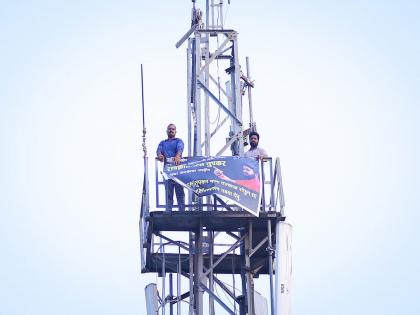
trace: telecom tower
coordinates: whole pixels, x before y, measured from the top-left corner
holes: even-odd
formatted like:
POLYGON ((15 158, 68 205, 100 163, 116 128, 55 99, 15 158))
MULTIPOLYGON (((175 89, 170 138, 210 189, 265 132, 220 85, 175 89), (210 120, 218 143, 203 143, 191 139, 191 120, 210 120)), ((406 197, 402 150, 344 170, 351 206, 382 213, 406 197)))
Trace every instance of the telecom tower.
MULTIPOLYGON (((285 222, 283 191, 279 158, 268 158, 262 163, 262 198, 259 216, 255 216, 234 205, 227 204, 215 195, 199 198, 190 193, 185 212, 173 211, 169 214, 159 210, 164 210, 164 183, 160 173, 162 166, 155 158, 155 177, 156 203, 154 207, 150 207, 148 160, 145 142, 145 128, 143 128, 144 176, 140 220, 139 225, 140 233, 141 273, 158 273, 161 283, 146 286, 147 314, 183 314, 198 315, 209 314, 290 315, 291 249, 291 226, 285 222), (263 296, 254 290, 254 279, 261 276, 267 279, 267 297, 263 296)), ((251 79, 249 61, 246 57, 245 73, 240 67, 238 53, 238 33, 231 29, 224 29, 223 0, 206 0, 204 13, 192 0, 191 28, 176 44, 176 48, 187 46, 187 98, 186 107, 188 115, 188 156, 212 156, 229 155, 229 148, 233 156, 243 154, 249 132, 257 129, 252 112, 252 91, 254 85, 251 79), (244 106, 244 97, 248 106, 244 106)))

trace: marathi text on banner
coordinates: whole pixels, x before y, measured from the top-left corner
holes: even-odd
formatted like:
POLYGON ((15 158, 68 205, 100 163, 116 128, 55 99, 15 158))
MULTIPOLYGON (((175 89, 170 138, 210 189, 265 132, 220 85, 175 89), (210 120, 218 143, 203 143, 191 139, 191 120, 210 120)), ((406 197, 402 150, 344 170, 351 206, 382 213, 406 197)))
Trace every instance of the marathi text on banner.
POLYGON ((199 196, 205 196, 215 194, 225 201, 230 201, 250 212, 255 215, 258 215, 261 195, 261 174, 259 161, 251 158, 241 157, 191 157, 179 165, 167 164, 164 168, 164 173, 165 177, 172 179, 179 183, 199 196))

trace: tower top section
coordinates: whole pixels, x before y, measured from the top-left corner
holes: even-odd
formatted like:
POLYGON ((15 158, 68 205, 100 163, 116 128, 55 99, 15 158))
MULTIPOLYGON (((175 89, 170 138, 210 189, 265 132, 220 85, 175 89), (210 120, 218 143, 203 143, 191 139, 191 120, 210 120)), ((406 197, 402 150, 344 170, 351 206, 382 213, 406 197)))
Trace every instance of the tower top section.
MULTIPOLYGON (((203 11, 196 6, 197 0, 192 0, 193 5, 191 17, 191 26, 198 24, 200 28, 219 30, 224 29, 224 6, 226 1, 222 0, 206 0, 205 3, 204 15, 203 11)), ((230 0, 228 0, 226 5, 230 5, 230 0)))

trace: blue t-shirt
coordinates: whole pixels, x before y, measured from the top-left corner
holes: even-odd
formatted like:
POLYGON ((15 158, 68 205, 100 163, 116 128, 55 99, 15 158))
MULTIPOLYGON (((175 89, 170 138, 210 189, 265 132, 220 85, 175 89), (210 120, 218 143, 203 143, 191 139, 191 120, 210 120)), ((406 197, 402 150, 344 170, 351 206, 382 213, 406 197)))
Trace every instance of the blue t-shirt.
POLYGON ((161 141, 159 144, 156 153, 158 157, 160 153, 164 155, 165 159, 168 158, 174 157, 179 153, 180 153, 182 157, 183 148, 184 150, 184 145, 183 141, 179 138, 172 138, 161 141))

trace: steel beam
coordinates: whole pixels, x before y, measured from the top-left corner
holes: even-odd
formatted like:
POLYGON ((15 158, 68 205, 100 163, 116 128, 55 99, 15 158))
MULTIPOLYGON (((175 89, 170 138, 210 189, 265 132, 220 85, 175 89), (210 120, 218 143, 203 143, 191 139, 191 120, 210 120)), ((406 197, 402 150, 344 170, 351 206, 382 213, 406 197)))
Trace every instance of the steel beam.
POLYGON ((216 155, 216 156, 220 156, 227 148, 231 146, 232 143, 236 141, 240 138, 242 137, 242 131, 239 131, 239 133, 235 135, 234 134, 231 138, 224 146, 216 155))
POLYGON ((193 34, 196 30, 198 26, 198 24, 194 24, 181 38, 176 44, 175 47, 178 48, 183 44, 183 42, 189 38, 191 34, 193 34))
POLYGON ((165 236, 158 232, 155 232, 155 235, 167 241, 172 244, 174 244, 186 250, 187 251, 189 251, 189 248, 186 246, 180 243, 182 242, 178 241, 175 241, 171 239, 170 238, 165 236))
POLYGON ((216 103, 218 105, 232 118, 240 127, 242 124, 242 123, 235 115, 235 114, 230 111, 212 92, 199 80, 197 80, 197 85, 203 89, 205 93, 207 93, 216 103))
POLYGON ((272 246, 271 229, 271 220, 267 220, 268 241, 268 247, 267 249, 269 262, 269 273, 270 289, 271 315, 276 315, 275 309, 274 294, 273 272, 273 252, 274 250, 272 246))
POLYGON ((252 244, 252 233, 249 232, 252 231, 252 225, 253 224, 249 223, 247 236, 249 236, 244 239, 245 247, 245 262, 246 280, 246 284, 247 292, 246 290, 247 302, 247 306, 248 314, 253 315, 254 315, 255 311, 254 306, 254 289, 253 276, 251 272, 251 264, 250 257, 249 255, 252 244))
POLYGON ((219 55, 224 52, 222 50, 231 39, 233 34, 231 35, 229 35, 225 40, 212 55, 210 59, 206 60, 206 62, 202 68, 200 69, 200 73, 201 73, 209 67, 210 63, 214 61, 218 55, 219 57, 219 55))
POLYGON ((244 236, 243 236, 236 242, 220 257, 219 258, 204 274, 203 276, 207 276, 230 252, 240 246, 240 242, 247 236, 245 234, 244 236))
POLYGON ((201 285, 201 288, 209 294, 209 296, 212 296, 214 300, 218 302, 229 314, 234 315, 236 314, 220 299, 220 298, 205 286, 203 285, 201 285))
POLYGON ((231 297, 236 303, 239 303, 239 301, 233 292, 220 280, 216 277, 214 277, 214 281, 231 297))
POLYGON ((231 98, 230 95, 228 95, 225 89, 224 89, 220 86, 220 82, 216 81, 216 79, 212 76, 210 74, 210 79, 216 86, 217 84, 218 89, 219 87, 220 89, 225 96, 227 99, 228 97, 228 101, 231 98))

